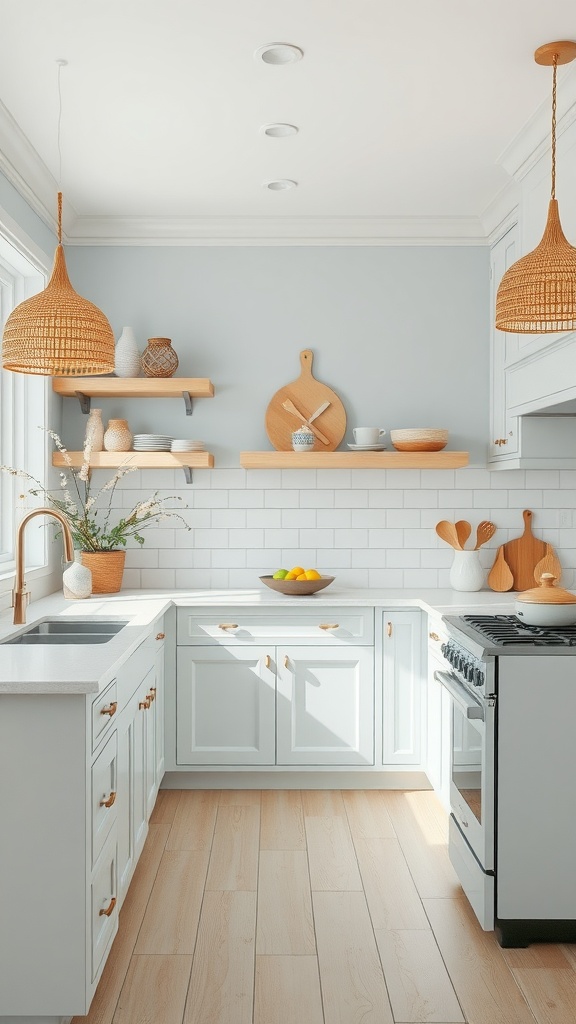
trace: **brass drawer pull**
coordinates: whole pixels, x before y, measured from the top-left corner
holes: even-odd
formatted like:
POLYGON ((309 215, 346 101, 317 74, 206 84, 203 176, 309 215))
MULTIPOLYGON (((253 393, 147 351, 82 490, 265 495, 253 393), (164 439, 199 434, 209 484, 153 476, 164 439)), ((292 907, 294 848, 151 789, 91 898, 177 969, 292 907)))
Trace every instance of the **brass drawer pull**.
POLYGON ((270 668, 271 660, 269 655, 267 654, 265 657, 265 666, 268 670, 270 668))
POLYGON ((393 631, 393 626, 391 621, 388 621, 387 626, 387 636, 391 638, 393 631))
POLYGON ((151 687, 150 690, 149 694, 147 695, 147 699, 149 698, 151 703, 152 702, 156 699, 156 687, 151 687))
POLYGON ((284 660, 284 667, 287 668, 289 667, 289 659, 288 655, 285 655, 284 660))
POLYGON ((437 633, 433 632, 429 632, 429 638, 435 641, 440 641, 440 637, 437 633))
POLYGON ((161 640, 165 638, 165 633, 163 632, 161 632, 156 635, 156 640, 161 640))
POLYGON ((99 912, 99 916, 105 916, 110 917, 116 905, 117 899, 116 897, 112 897, 110 901, 109 906, 105 909, 101 909, 99 912))
POLYGON ((222 623, 224 624, 219 624, 218 628, 222 630, 231 630, 236 629, 238 628, 238 624, 232 623, 222 623))
POLYGON ((332 630, 337 629, 339 628, 339 624, 319 624, 319 628, 323 630, 332 630))
POLYGON ((151 700, 149 695, 147 695, 146 699, 143 701, 139 702, 139 706, 138 704, 139 709, 149 709, 151 704, 151 700))
POLYGON ((101 709, 101 715, 107 715, 111 717, 116 713, 117 709, 117 701, 115 701, 101 709))
POLYGON ((110 808, 115 803, 116 797, 116 791, 111 791, 108 799, 100 801, 100 806, 110 808))

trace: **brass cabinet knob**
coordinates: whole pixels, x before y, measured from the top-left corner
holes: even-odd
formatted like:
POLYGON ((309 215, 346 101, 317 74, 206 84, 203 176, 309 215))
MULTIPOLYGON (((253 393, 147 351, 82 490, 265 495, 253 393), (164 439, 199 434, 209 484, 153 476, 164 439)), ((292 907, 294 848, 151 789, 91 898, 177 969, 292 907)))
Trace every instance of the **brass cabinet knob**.
POLYGON ((165 638, 165 633, 163 632, 161 632, 156 635, 156 640, 161 640, 165 638))
POLYGON ((115 701, 101 709, 101 715, 107 715, 111 717, 116 713, 117 709, 117 701, 115 701))
POLYGON ((139 709, 149 709, 151 704, 151 700, 149 695, 147 695, 146 699, 143 701, 139 702, 139 706, 138 704, 139 709))
POLYGON ((508 440, 505 438, 499 438, 494 441, 494 444, 499 447, 500 447, 507 444, 508 440))
POLYGON ((435 641, 440 641, 440 637, 437 633, 433 632, 429 632, 429 638, 435 641))
POLYGON ((115 803, 116 797, 116 792, 111 790, 109 797, 105 800, 100 800, 100 806, 110 808, 115 803))
POLYGON ((156 687, 151 687, 148 696, 147 694, 147 699, 149 699, 151 703, 156 699, 156 687))
POLYGON ((222 623, 224 624, 219 624, 218 628, 222 630, 233 630, 238 628, 238 624, 232 623, 222 623))
POLYGON ((112 897, 108 906, 106 909, 101 909, 99 912, 99 916, 105 916, 110 917, 116 905, 117 899, 116 897, 112 897))
POLYGON ((337 629, 339 628, 339 624, 319 624, 319 628, 323 630, 332 630, 337 629))

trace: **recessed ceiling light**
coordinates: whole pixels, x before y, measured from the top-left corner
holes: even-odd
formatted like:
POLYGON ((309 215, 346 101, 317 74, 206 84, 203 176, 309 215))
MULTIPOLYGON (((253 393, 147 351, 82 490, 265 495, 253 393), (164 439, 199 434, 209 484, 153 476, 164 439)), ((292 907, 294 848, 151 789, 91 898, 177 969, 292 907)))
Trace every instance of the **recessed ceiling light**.
POLYGON ((283 65, 296 62, 302 59, 303 55, 303 50, 294 45, 285 43, 271 43, 256 50, 254 56, 271 65, 283 65))
POLYGON ((280 138, 298 134, 298 127, 287 123, 273 123, 271 124, 263 125, 260 130, 269 137, 280 138))
POLYGON ((262 183, 267 189, 274 191, 281 191, 291 189, 297 186, 297 182, 289 179, 280 179, 262 183))

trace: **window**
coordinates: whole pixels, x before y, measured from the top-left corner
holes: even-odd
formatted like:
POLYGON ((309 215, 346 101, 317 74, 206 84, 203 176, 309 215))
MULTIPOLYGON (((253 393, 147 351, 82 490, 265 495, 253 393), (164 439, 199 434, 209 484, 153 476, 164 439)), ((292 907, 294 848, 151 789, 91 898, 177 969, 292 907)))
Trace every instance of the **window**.
MULTIPOLYGON (((14 373, 0 369, 0 464, 25 470, 43 482, 46 478, 46 454, 48 447, 46 436, 37 428, 45 425, 47 384, 44 377, 14 373)), ((16 227, 0 208, 0 331, 13 308, 25 299, 41 290, 45 284, 45 257, 37 255, 38 250, 16 227)), ((28 487, 25 480, 0 472, 0 583, 7 574, 11 576, 14 568, 14 537, 21 509, 25 507, 19 497, 28 487)), ((26 562, 29 567, 40 568, 48 565, 46 530, 30 530, 26 540, 26 562)))

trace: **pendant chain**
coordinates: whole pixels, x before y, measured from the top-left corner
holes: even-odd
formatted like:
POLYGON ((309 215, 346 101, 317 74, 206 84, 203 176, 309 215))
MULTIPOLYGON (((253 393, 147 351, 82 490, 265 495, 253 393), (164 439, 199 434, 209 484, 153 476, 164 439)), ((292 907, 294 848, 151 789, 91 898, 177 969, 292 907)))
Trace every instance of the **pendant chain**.
POLYGON ((558 55, 554 53, 553 62, 553 81, 552 104, 552 185, 551 198, 555 200, 556 174, 556 120, 557 100, 556 96, 557 88, 557 71, 558 55))

